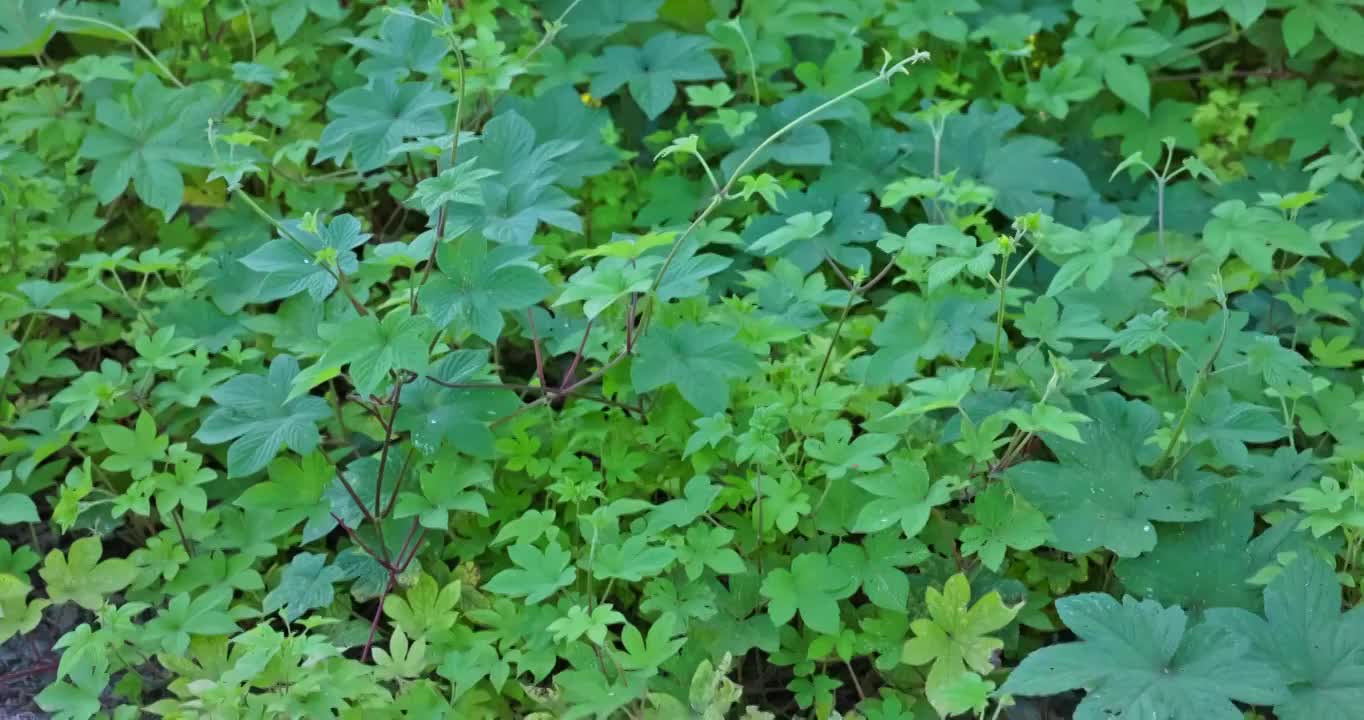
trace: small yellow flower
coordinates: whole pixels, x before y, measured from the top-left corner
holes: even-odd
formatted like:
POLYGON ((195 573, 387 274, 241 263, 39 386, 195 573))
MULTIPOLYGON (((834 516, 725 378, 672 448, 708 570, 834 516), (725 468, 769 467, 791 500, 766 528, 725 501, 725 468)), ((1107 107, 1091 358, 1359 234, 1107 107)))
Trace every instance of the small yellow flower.
POLYGON ((592 107, 601 107, 601 102, 592 96, 590 92, 585 92, 580 95, 580 99, 583 104, 592 107))

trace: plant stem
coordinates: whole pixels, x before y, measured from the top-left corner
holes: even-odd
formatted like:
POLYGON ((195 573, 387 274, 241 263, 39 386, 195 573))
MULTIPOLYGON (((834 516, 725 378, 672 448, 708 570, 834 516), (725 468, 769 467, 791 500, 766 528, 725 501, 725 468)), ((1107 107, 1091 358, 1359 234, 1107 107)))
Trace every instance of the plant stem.
POLYGON ((990 369, 986 385, 992 385, 997 370, 1001 344, 1004 338, 1003 326, 1006 307, 1006 293, 1010 276, 1008 271, 1010 258, 1012 250, 1004 252, 1003 263, 1000 276, 998 303, 994 343, 992 351, 990 369))
POLYGON ((177 87, 182 89, 186 87, 170 69, 161 62, 149 48, 145 45, 132 33, 118 25, 95 18, 85 16, 71 15, 54 9, 45 14, 50 19, 76 21, 95 25, 119 34, 139 49, 154 65, 165 76, 177 87))

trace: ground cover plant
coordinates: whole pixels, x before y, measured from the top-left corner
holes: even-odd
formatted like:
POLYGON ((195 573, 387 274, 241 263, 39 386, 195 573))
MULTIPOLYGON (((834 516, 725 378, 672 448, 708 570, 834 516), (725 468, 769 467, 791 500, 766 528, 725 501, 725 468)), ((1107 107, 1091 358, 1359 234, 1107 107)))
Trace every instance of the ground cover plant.
POLYGON ((452 0, 404 5, 373 0, 7 0, 0 20, 0 712, 52 718, 726 718, 1199 720, 1364 718, 1364 471, 1360 255, 1364 248, 1364 1, 1339 0, 452 0))

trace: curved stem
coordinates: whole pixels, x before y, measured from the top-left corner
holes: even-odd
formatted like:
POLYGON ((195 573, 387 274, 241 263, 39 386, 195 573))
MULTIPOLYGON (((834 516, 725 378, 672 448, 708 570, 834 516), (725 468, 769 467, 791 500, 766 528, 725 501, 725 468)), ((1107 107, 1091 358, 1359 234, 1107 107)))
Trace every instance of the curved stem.
POLYGON ((55 20, 64 20, 88 23, 117 33, 134 45, 175 85, 183 90, 186 86, 174 73, 156 57, 154 53, 133 34, 120 26, 97 18, 77 15, 71 15, 54 9, 45 14, 47 18, 55 20))

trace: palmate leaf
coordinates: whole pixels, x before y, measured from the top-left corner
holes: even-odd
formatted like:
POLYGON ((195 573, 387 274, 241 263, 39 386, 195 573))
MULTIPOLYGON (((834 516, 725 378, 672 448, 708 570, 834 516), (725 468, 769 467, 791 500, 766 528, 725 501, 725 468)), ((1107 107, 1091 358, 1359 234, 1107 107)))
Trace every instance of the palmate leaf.
POLYGON ((326 554, 302 553, 294 556, 284 571, 279 584, 265 596, 261 609, 269 614, 283 608, 286 619, 292 622, 311 610, 329 605, 334 597, 333 584, 345 578, 345 572, 335 565, 328 565, 326 554))
POLYGON ((107 204, 121 194, 131 181, 138 197, 149 206, 159 210, 168 221, 182 204, 184 192, 180 166, 206 167, 212 158, 204 134, 217 102, 202 85, 192 89, 165 88, 152 74, 143 74, 125 99, 106 97, 96 103, 95 116, 98 126, 89 131, 79 149, 79 156, 96 161, 90 180, 97 198, 107 204))
POLYGON ((1020 497, 1009 493, 1004 484, 998 482, 976 496, 970 508, 972 522, 962 528, 960 535, 962 555, 976 554, 985 566, 993 571, 999 571, 1008 549, 1030 550, 1043 544, 1050 537, 1050 529, 1044 516, 1020 497))
POLYGON ((528 544, 515 544, 507 549, 507 554, 515 567, 503 570, 491 578, 483 587, 489 592, 512 597, 524 597, 526 603, 533 605, 546 599, 558 590, 571 584, 576 576, 576 570, 570 563, 571 553, 552 541, 544 550, 528 544))
POLYGON ((337 0, 263 0, 268 7, 268 14, 271 27, 277 39, 282 43, 287 43, 299 29, 309 14, 327 20, 338 20, 346 14, 337 0))
POLYGON ((1003 641, 992 636, 1010 623, 1020 608, 1005 605, 998 591, 990 591, 972 602, 972 591, 966 575, 956 574, 945 582, 942 592, 930 586, 926 592, 925 604, 929 617, 916 619, 910 624, 914 636, 903 644, 902 662, 912 665, 931 664, 926 681, 928 699, 945 717, 949 714, 947 707, 952 687, 970 673, 986 674, 993 670, 993 654, 1003 647, 1003 641))
POLYGON ((342 214, 327 222, 318 222, 315 230, 307 230, 299 220, 286 220, 282 223, 287 233, 268 241, 240 260, 240 264, 261 275, 250 302, 268 302, 289 297, 306 291, 313 301, 322 302, 336 289, 338 281, 335 271, 350 275, 359 270, 359 260, 355 250, 372 236, 362 231, 360 220, 349 214, 342 214))
POLYGON ((1177 607, 1166 608, 1155 602, 1126 598, 1120 603, 1109 595, 1093 593, 1064 597, 1056 602, 1059 615, 1080 641, 1049 646, 1027 655, 999 692, 1023 696, 1051 695, 1082 688, 1089 692, 1074 713, 1075 720, 1134 720, 1159 716, 1168 720, 1242 720, 1243 714, 1232 701, 1261 705, 1280 703, 1289 696, 1280 675, 1272 666, 1250 657, 1250 642, 1211 621, 1189 627, 1185 612, 1177 607))
POLYGON ((372 394, 386 382, 390 373, 396 370, 419 370, 426 367, 428 359, 428 342, 435 330, 430 320, 423 315, 411 316, 403 308, 389 312, 382 320, 370 314, 349 319, 334 326, 324 326, 321 331, 324 339, 328 341, 328 348, 319 361, 318 366, 337 368, 345 365, 357 392, 364 396, 372 394))
POLYGON ((491 457, 494 453, 494 439, 488 424, 522 407, 522 401, 510 390, 495 388, 458 389, 445 387, 429 379, 427 375, 448 383, 497 383, 497 378, 489 374, 488 350, 458 350, 442 358, 422 376, 405 386, 396 424, 398 430, 411 433, 412 443, 423 453, 430 456, 447 444, 462 452, 478 457, 491 457))
POLYGON ((1283 18, 1282 31, 1284 41, 1290 53, 1295 55, 1307 46, 1318 32, 1322 33, 1336 46, 1355 55, 1364 55, 1364 18, 1357 9, 1359 3, 1355 0, 1308 0, 1288 5, 1291 9, 1283 18))
POLYGON ((15 55, 29 55, 40 53, 56 28, 54 22, 45 17, 45 13, 56 8, 62 0, 15 0, 0 7, 0 57, 15 55))
MULTIPOLYGON (((603 141, 603 133, 611 124, 610 112, 602 108, 595 108, 583 103, 577 91, 572 86, 565 86, 544 93, 532 98, 509 96, 500 101, 497 107, 499 116, 503 111, 513 112, 528 120, 534 131, 538 143, 563 143, 572 145, 572 149, 556 158, 559 173, 558 182, 567 187, 578 187, 585 178, 607 171, 617 160, 620 152, 603 141)), ((634 2, 626 5, 636 6, 648 3, 634 2)), ((582 12, 582 5, 574 13, 582 12)))
POLYGON ((1264 589, 1264 618, 1241 609, 1215 609, 1208 612, 1209 622, 1225 627, 1250 640, 1250 657, 1276 669, 1288 687, 1288 697, 1274 705, 1275 716, 1281 720, 1309 720, 1337 716, 1346 709, 1364 707, 1364 608, 1357 607, 1342 615, 1340 611, 1340 588, 1331 566, 1310 555, 1301 555, 1264 589))
POLYGON ((435 135, 445 132, 447 122, 439 110, 454 99, 429 83, 399 82, 390 76, 373 77, 367 85, 341 92, 330 100, 327 106, 334 119, 323 129, 314 163, 332 160, 340 165, 352 154, 357 170, 368 171, 381 167, 391 160, 397 148, 404 140, 435 135))
POLYGON ((1171 480, 1148 480, 1138 460, 1146 453, 1145 440, 1153 435, 1160 422, 1156 411, 1144 402, 1128 401, 1114 393, 1102 393, 1077 403, 1076 409, 1093 420, 1080 426, 1079 443, 1048 434, 1042 437, 1057 458, 1057 463, 1033 461, 1012 467, 1004 474, 1011 487, 1048 516, 1055 539, 1051 546, 1068 553, 1084 553, 1104 546, 1121 557, 1133 557, 1156 547, 1158 532, 1152 521, 1193 521, 1207 516, 1209 510, 1194 502, 1189 489, 1171 480))
MULTIPOLYGON (((961 178, 972 178, 996 190, 998 209, 1008 215, 1015 216, 1038 211, 1052 215, 1057 198, 1084 198, 1093 193, 1088 179, 1077 165, 1059 156, 1060 145, 1039 136, 1014 134, 1014 130, 1023 122, 1023 116, 1013 106, 977 101, 963 114, 949 118, 946 124, 938 167, 944 173, 956 170, 961 178)), ((911 166, 923 177, 934 177, 934 144, 917 121, 912 129, 918 135, 911 156, 911 166)))
POLYGON ((1261 589, 1250 583, 1251 578, 1266 568, 1277 566, 1278 558, 1286 553, 1306 554, 1312 552, 1308 534, 1297 532, 1297 523, 1291 520, 1280 521, 1252 539, 1256 518, 1249 500, 1242 493, 1241 482, 1213 488, 1203 496, 1211 504, 1212 514, 1202 521, 1161 528, 1160 541, 1154 550, 1140 557, 1122 559, 1117 563, 1116 573, 1127 591, 1138 596, 1181 606, 1192 612, 1214 607, 1259 610, 1261 589))
POLYGON ((437 70, 440 62, 449 52, 449 43, 435 35, 435 25, 422 19, 401 13, 391 13, 384 19, 377 38, 358 37, 348 39, 351 45, 366 51, 370 55, 358 65, 359 72, 369 78, 386 77, 401 79, 412 73, 431 75, 437 70))
POLYGON ((285 446, 304 456, 314 450, 321 439, 315 423, 331 414, 325 400, 311 395, 288 399, 295 376, 300 372, 297 360, 290 355, 279 355, 271 362, 267 375, 237 375, 214 390, 210 396, 218 406, 204 421, 194 437, 207 444, 232 443, 228 450, 227 464, 229 477, 240 477, 262 470, 285 446))
POLYGON ((465 237, 441 246, 437 252, 437 262, 440 269, 420 291, 420 300, 436 325, 442 328, 451 327, 459 335, 470 332, 491 343, 496 342, 506 324, 502 313, 508 311, 521 311, 547 297, 553 288, 531 261, 540 248, 510 245, 495 247, 490 252, 483 237, 465 237))
POLYGON ((919 376, 919 363, 941 357, 963 360, 978 343, 989 341, 993 336, 994 326, 991 320, 995 311, 990 300, 949 287, 929 297, 907 293, 900 295, 884 305, 886 316, 873 332, 872 341, 878 348, 862 365, 865 381, 874 384, 898 383, 919 376))
POLYGON ((561 35, 567 40, 577 40, 592 37, 608 37, 624 29, 628 24, 647 22, 656 18, 663 0, 637 0, 630 2, 620 2, 616 0, 584 0, 578 4, 570 0, 538 0, 538 6, 546 19, 558 19, 568 10, 569 14, 564 18, 565 26, 561 35))
POLYGON ((817 93, 802 93, 786 97, 775 105, 746 108, 744 112, 753 113, 754 119, 744 126, 738 137, 731 137, 721 126, 709 125, 703 136, 707 147, 732 147, 719 164, 725 176, 732 176, 743 159, 756 152, 746 170, 751 171, 773 161, 788 166, 830 166, 833 143, 829 131, 819 123, 830 121, 848 121, 854 124, 866 124, 866 111, 853 103, 840 104, 826 110, 791 129, 773 142, 767 142, 774 133, 829 99, 817 93))
POLYGON ((514 110, 504 110, 488 122, 470 154, 476 157, 478 169, 497 173, 480 180, 476 202, 455 202, 448 206, 448 234, 455 235, 477 230, 487 239, 500 244, 529 245, 541 222, 575 232, 581 231, 581 218, 570 209, 577 201, 555 184, 561 176, 560 159, 580 146, 577 139, 541 140, 531 122, 514 110))
POLYGON ((671 105, 676 96, 675 82, 707 80, 724 77, 723 69, 707 51, 710 43, 706 37, 680 35, 673 32, 663 32, 652 36, 639 48, 619 45, 608 47, 594 65, 590 92, 597 97, 609 97, 623 85, 628 86, 629 93, 648 118, 655 119, 671 105))
POLYGON ((735 329, 718 325, 683 324, 672 328, 655 327, 638 342, 638 357, 631 365, 631 375, 634 389, 638 392, 648 392, 670 384, 694 407, 706 416, 721 412, 729 405, 729 381, 746 375, 758 368, 755 359, 743 346, 733 340, 735 329))
POLYGON ((1195 405, 1188 428, 1189 440, 1195 443, 1208 443, 1216 453, 1212 464, 1220 466, 1247 467, 1251 459, 1246 443, 1267 443, 1285 437, 1287 430, 1280 418, 1267 408, 1249 403, 1234 402, 1228 390, 1219 387, 1195 405))
MULTIPOLYGON (((877 497, 864 505, 858 513, 852 528, 854 532, 873 533, 898 525, 907 538, 912 538, 919 534, 927 523, 933 508, 947 503, 951 498, 951 486, 943 479, 930 482, 927 469, 922 460, 912 460, 896 457, 887 469, 864 476, 855 476, 852 482, 877 497)), ((857 442, 873 437, 887 438, 892 442, 898 440, 892 436, 867 434, 860 437, 857 442)))
POLYGON ((1224 12, 1244 27, 1250 27, 1264 12, 1267 4, 1266 0, 1190 0, 1188 4, 1188 11, 1190 16, 1195 18, 1208 15, 1219 10, 1224 12))
POLYGON ((779 568, 768 571, 759 592, 769 600, 767 613, 773 624, 779 627, 789 622, 799 612, 801 619, 810 629, 826 634, 837 634, 841 625, 838 600, 855 592, 857 585, 849 582, 837 572, 832 571, 827 555, 813 553, 804 553, 794 558, 789 569, 779 568))
POLYGON ((748 251, 756 255, 781 257, 788 260, 807 273, 815 269, 827 256, 847 268, 870 270, 871 254, 864 246, 880 239, 887 229, 881 216, 869 211, 871 199, 867 194, 846 191, 830 182, 817 182, 805 191, 789 193, 779 199, 774 213, 759 217, 744 230, 743 237, 749 244, 748 251), (784 243, 777 247, 767 248, 772 240, 763 240, 785 228, 797 227, 805 232, 789 231, 784 243))

